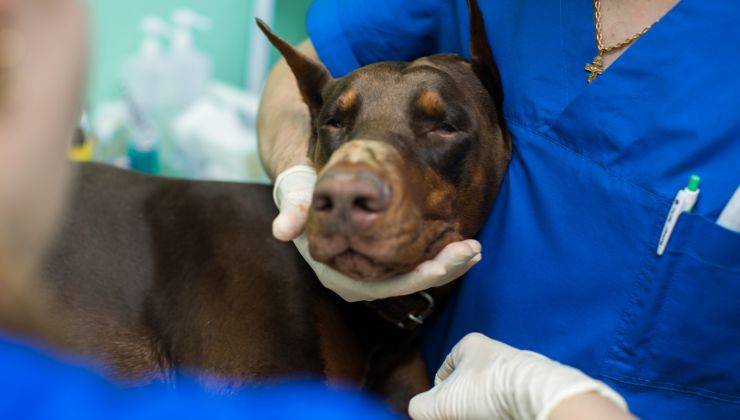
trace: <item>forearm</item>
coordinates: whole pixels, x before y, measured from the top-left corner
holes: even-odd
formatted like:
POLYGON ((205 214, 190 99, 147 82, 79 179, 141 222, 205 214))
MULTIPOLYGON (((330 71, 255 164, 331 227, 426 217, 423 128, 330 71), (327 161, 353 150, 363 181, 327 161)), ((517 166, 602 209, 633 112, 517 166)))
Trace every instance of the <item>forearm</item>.
MULTIPOLYGON (((296 80, 283 58, 277 63, 267 79, 260 106, 257 124, 260 158, 269 176, 274 180, 279 173, 291 166, 299 164, 310 164, 307 154, 308 144, 311 133, 311 129, 309 112, 301 97, 296 80)), ((297 48, 303 53, 313 58, 318 59, 310 40, 306 40, 297 48)))
POLYGON ((68 167, 65 157, 78 116, 82 98, 87 52, 84 11, 76 0, 14 2, 1 15, 0 30, 4 31, 0 54, 11 63, 0 71, 4 84, 0 101, 0 194, 0 219, 6 222, 0 229, 0 247, 5 240, 11 245, 6 249, 16 254, 18 263, 37 258, 43 245, 48 240, 65 192, 68 167), (8 44, 18 44, 17 48, 10 48, 8 44))
POLYGON ((574 396, 565 400, 554 408, 548 420, 569 420, 592 419, 629 420, 636 418, 629 413, 622 410, 611 401, 593 392, 574 396))
POLYGON ((76 0, 16 0, 8 2, 0 1, 0 120, 0 221, 0 290, 0 321, 4 328, 20 328, 26 332, 31 331, 32 318, 40 315, 42 291, 30 280, 45 248, 53 236, 64 201, 70 169, 66 156, 83 98, 87 51, 86 19, 83 2, 76 0))

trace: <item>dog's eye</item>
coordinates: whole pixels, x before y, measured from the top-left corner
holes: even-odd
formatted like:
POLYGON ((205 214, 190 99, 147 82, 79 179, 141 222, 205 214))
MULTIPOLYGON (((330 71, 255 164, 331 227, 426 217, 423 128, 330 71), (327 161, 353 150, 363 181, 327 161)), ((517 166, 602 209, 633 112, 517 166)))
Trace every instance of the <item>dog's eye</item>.
POLYGON ((341 129, 345 127, 345 123, 338 119, 333 118, 328 120, 324 123, 325 126, 337 129, 341 129))
POLYGON ((443 123, 434 128, 432 132, 436 134, 449 135, 458 132, 458 129, 454 126, 448 123, 443 123))

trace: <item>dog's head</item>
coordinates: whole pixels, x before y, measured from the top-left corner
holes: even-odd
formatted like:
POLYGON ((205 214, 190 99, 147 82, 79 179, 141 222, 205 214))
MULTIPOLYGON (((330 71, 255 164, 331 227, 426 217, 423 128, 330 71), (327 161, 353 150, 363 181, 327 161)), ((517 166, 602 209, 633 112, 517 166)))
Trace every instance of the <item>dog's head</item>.
POLYGON ((281 52, 296 77, 301 94, 310 111, 312 127, 309 155, 319 172, 306 230, 312 257, 360 280, 373 281, 411 270, 420 263, 435 256, 446 244, 475 235, 484 221, 510 158, 510 144, 500 124, 500 107, 502 96, 498 75, 486 37, 481 13, 475 1, 471 1, 471 62, 454 55, 436 55, 409 62, 384 62, 365 66, 342 78, 333 79, 322 65, 307 57, 273 34, 263 22, 258 23, 269 39, 281 52))

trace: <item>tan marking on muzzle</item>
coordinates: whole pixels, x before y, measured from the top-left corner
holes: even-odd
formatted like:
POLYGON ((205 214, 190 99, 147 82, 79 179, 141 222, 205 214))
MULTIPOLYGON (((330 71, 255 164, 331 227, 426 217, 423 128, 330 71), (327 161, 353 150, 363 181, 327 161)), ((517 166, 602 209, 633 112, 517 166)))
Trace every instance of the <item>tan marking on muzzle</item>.
POLYGON ((340 163, 347 164, 352 164, 365 165, 376 168, 381 168, 384 162, 389 162, 399 155, 397 150, 389 144, 380 141, 372 140, 361 140, 353 140, 341 146, 332 156, 322 172, 340 163))

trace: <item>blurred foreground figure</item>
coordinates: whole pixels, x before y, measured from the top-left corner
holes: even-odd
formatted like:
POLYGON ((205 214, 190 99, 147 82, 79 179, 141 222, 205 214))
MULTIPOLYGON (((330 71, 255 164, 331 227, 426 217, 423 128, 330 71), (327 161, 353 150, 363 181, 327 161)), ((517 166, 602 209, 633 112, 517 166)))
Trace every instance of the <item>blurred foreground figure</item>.
POLYGON ((28 329, 40 316, 40 298, 31 281, 34 266, 54 232, 55 223, 62 207, 68 175, 66 149, 74 129, 80 105, 86 60, 85 20, 78 1, 0 0, 0 286, 4 290, 0 297, 0 322, 6 327, 28 329))
POLYGON ((376 418, 392 417, 374 402, 361 396, 332 390, 310 383, 244 390, 231 397, 218 397, 206 394, 195 386, 180 386, 176 392, 162 385, 134 390, 119 390, 85 369, 64 364, 16 343, 10 337, 53 327, 44 315, 44 299, 33 280, 35 266, 54 233, 57 219, 63 208, 69 172, 65 156, 78 116, 83 89, 86 59, 85 16, 77 0, 0 0, 0 290, 0 327, 3 331, 0 341, 0 412, 4 418, 155 418, 178 416, 197 418, 376 418))

